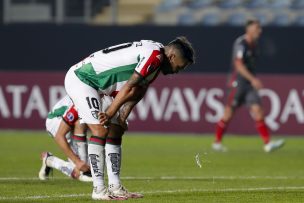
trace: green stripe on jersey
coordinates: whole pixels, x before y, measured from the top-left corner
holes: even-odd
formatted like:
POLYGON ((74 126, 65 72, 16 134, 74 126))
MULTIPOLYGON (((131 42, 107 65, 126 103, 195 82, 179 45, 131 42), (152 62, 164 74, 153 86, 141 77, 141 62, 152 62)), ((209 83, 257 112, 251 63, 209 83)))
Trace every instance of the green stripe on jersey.
POLYGON ((68 108, 68 106, 63 106, 59 108, 54 110, 54 111, 49 112, 47 117, 48 119, 52 119, 56 117, 60 117, 64 115, 65 112, 68 108))
POLYGON ((80 80, 90 86, 96 89, 101 89, 103 90, 107 88, 116 83, 128 80, 133 73, 138 63, 136 63, 128 65, 116 67, 106 71, 96 74, 96 73, 91 63, 88 63, 75 70, 75 73, 80 80))

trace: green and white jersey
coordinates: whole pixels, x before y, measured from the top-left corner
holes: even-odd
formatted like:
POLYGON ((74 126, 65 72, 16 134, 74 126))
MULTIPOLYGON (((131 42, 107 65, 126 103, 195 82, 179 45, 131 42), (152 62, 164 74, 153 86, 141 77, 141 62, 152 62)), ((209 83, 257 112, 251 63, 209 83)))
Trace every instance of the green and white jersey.
POLYGON ((46 121, 46 130, 53 136, 55 136, 58 130, 61 121, 65 121, 68 125, 73 126, 78 119, 78 113, 74 107, 74 105, 71 99, 66 95, 66 96, 61 99, 61 100, 57 102, 50 112, 48 114, 46 121))
POLYGON ((119 92, 121 88, 135 71, 144 78, 144 83, 149 84, 155 79, 160 71, 160 65, 163 59, 163 44, 147 40, 141 40, 141 41, 126 43, 114 46, 95 52, 85 59, 72 67, 76 71, 74 71, 78 78, 83 82, 97 90, 101 93, 106 95, 115 96, 119 92))

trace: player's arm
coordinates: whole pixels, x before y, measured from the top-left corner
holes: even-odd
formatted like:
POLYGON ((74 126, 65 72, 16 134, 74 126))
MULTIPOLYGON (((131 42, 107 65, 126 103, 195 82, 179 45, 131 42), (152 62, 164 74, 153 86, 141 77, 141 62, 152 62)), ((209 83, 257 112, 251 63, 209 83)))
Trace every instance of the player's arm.
POLYGON ((129 115, 131 111, 138 101, 140 101, 143 97, 148 87, 148 84, 143 84, 144 79, 140 74, 135 71, 127 82, 122 88, 116 96, 114 100, 105 113, 101 113, 99 117, 100 122, 102 125, 106 125, 109 120, 114 116, 121 107, 123 104, 127 104, 126 109, 124 115, 125 118, 129 115))
POLYGON ((144 91, 141 91, 141 95, 139 95, 139 97, 134 100, 129 101, 125 103, 120 111, 119 118, 119 122, 120 122, 122 127, 126 130, 127 130, 127 126, 126 121, 129 115, 134 107, 144 96, 146 92, 147 88, 146 87, 144 91))
POLYGON ((137 65, 134 72, 130 78, 127 82, 122 88, 116 96, 113 102, 104 114, 101 114, 100 119, 100 123, 103 125, 108 124, 109 121, 116 113, 121 107, 124 103, 131 101, 128 105, 129 106, 126 110, 125 116, 128 116, 132 109, 136 104, 136 103, 142 99, 151 81, 147 80, 148 76, 155 74, 159 69, 161 62, 162 58, 162 54, 160 49, 144 49, 140 55, 140 61, 137 65))
POLYGON ((246 66, 243 61, 243 58, 245 54, 245 46, 242 44, 235 45, 233 56, 234 55, 233 65, 237 72, 242 76, 249 81, 250 81, 251 85, 256 89, 258 89, 262 88, 262 84, 259 79, 258 79, 250 72, 246 66))
POLYGON ((65 122, 62 120, 60 124, 59 128, 55 136, 55 141, 58 145, 60 148, 69 159, 71 159, 76 166, 76 168, 84 172, 88 170, 88 168, 87 164, 80 160, 78 156, 74 153, 69 145, 65 136, 70 130, 71 132, 71 127, 65 122))
POLYGON ((250 82, 255 89, 261 89, 263 85, 262 85, 261 81, 252 74, 247 68, 241 59, 237 58, 234 61, 234 66, 237 72, 240 74, 250 82))

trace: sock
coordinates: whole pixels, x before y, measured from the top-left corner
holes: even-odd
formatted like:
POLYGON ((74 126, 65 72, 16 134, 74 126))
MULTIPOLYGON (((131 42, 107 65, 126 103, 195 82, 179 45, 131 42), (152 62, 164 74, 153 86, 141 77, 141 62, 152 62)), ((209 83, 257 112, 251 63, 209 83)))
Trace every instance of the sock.
POLYGON ((47 166, 54 168, 60 171, 64 174, 70 177, 74 177, 73 176, 74 165, 69 162, 67 162, 55 156, 49 156, 46 161, 47 166))
POLYGON ((227 127, 227 123, 221 119, 216 125, 216 129, 215 142, 217 143, 221 143, 223 135, 225 132, 227 127))
POLYGON ((86 135, 84 134, 76 134, 72 136, 73 144, 76 151, 75 153, 77 154, 80 159, 81 160, 85 162, 87 162, 87 148, 86 135))
POLYGON ((93 180, 93 186, 99 188, 103 188, 105 187, 104 180, 104 175, 105 155, 105 139, 102 138, 97 136, 91 136, 89 140, 88 149, 89 158, 91 171, 93 180))
POLYGON ((270 136, 268 128, 265 123, 264 120, 260 120, 262 121, 256 121, 256 127, 264 143, 264 144, 268 144, 270 140, 270 136))
POLYGON ((107 170, 108 178, 108 183, 109 187, 114 186, 112 185, 117 186, 121 184, 120 179, 121 159, 121 143, 122 139, 120 138, 107 138, 106 141, 105 149, 106 159, 107 170))

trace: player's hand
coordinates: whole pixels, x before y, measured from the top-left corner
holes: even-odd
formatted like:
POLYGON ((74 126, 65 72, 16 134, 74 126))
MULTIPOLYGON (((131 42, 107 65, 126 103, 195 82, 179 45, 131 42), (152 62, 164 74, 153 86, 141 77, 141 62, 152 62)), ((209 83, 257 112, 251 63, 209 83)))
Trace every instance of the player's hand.
POLYGON ((80 171, 85 172, 89 170, 90 170, 90 168, 88 164, 81 160, 77 161, 75 164, 76 168, 80 171))
POLYGON ((256 89, 258 90, 262 88, 263 88, 263 84, 262 83, 259 79, 256 78, 251 81, 251 85, 256 89))
POLYGON ((98 114, 98 118, 101 125, 104 126, 109 126, 110 122, 110 117, 104 112, 99 112, 98 114))

